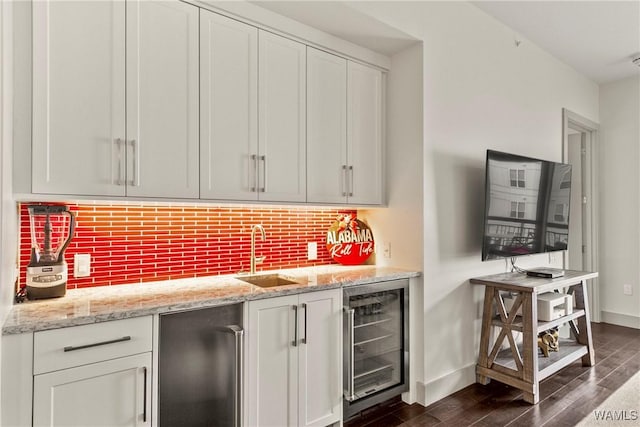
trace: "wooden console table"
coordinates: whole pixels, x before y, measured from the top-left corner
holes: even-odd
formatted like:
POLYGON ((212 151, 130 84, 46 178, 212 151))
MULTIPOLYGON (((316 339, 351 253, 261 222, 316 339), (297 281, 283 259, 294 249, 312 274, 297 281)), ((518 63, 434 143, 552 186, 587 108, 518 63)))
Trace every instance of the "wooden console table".
POLYGON ((476 372, 478 383, 486 384, 493 379, 523 390, 525 401, 534 404, 539 402, 539 382, 564 367, 581 358, 583 366, 593 366, 595 362, 591 330, 586 280, 598 277, 598 273, 566 270, 563 277, 553 279, 530 277, 516 272, 491 275, 471 279, 469 283, 485 286, 484 306, 479 356, 476 372), (537 295, 556 290, 568 287, 567 293, 572 295, 574 300, 574 312, 552 321, 538 321, 537 308, 537 295), (549 357, 538 356, 537 338, 539 333, 564 324, 569 324, 574 339, 560 339, 558 352, 551 352, 549 357), (502 294, 508 292, 515 297, 511 310, 507 312, 502 294), (493 327, 500 327, 500 332, 492 347, 490 341, 493 327), (516 343, 512 331, 522 332, 523 337, 522 344, 516 343), (510 348, 500 350, 506 338, 510 348), (521 308, 521 315, 517 313, 521 308))

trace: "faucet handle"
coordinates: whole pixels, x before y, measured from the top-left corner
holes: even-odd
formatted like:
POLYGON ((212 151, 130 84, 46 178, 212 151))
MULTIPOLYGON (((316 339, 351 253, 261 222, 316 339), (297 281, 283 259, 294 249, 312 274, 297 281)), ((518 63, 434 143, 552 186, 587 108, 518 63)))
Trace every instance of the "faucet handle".
POLYGON ((266 256, 256 256, 255 258, 255 262, 256 264, 260 264, 263 263, 266 258, 266 256))

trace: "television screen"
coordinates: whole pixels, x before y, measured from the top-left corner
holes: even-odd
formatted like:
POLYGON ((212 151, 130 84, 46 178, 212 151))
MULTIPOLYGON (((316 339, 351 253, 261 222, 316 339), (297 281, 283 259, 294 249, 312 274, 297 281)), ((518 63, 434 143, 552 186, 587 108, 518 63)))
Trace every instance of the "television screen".
POLYGON ((567 250, 571 183, 571 165, 552 162, 487 149, 484 230, 482 253, 482 261, 487 260, 563 250, 567 250))

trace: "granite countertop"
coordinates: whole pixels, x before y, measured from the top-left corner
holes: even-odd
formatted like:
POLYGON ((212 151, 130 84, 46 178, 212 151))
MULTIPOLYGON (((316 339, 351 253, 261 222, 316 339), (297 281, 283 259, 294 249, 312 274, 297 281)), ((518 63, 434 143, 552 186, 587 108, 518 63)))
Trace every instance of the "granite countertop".
POLYGON ((290 277, 300 283, 269 288, 263 288, 238 280, 236 275, 226 275, 125 285, 107 286, 68 290, 66 295, 61 298, 33 301, 14 305, 7 317, 2 330, 2 335, 32 332, 168 312, 201 308, 298 293, 359 285, 385 280, 401 279, 420 276, 418 272, 386 267, 366 266, 352 267, 332 265, 283 270, 276 272, 290 277))

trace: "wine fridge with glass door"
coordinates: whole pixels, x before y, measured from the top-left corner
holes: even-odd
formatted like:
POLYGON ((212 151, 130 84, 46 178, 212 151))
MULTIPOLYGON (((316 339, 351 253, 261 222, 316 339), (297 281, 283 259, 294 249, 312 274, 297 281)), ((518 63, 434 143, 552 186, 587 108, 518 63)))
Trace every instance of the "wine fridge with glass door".
POLYGON ((409 369, 408 318, 409 287, 407 279, 402 279, 344 288, 344 347, 344 368, 343 372, 344 386, 344 408, 343 415, 345 420, 363 410, 408 390, 409 369))

